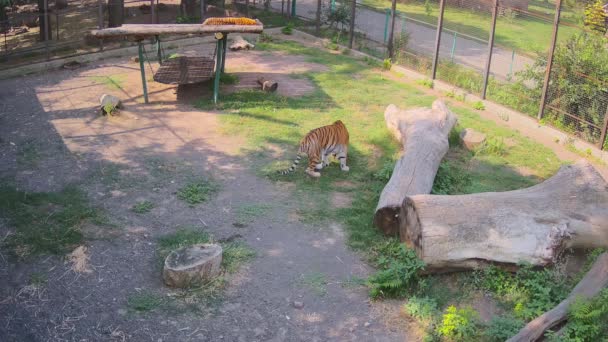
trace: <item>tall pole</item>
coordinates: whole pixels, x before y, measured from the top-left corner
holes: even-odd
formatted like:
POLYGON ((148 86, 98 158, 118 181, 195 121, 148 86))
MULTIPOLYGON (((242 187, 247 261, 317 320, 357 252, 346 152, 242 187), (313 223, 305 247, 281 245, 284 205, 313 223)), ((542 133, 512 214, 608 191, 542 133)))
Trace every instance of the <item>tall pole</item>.
POLYGON ((296 0, 291 0, 292 4, 291 11, 291 17, 295 18, 296 16, 296 0))
POLYGON ((488 43, 488 56, 486 61, 486 65, 484 71, 484 78, 481 97, 485 100, 486 98, 487 89, 489 77, 490 72, 493 49, 495 32, 497 16, 498 8, 498 0, 494 0, 494 6, 492 14, 492 25, 490 33, 490 37, 488 43))
POLYGON ((349 42, 349 48, 351 49, 353 48, 354 38, 355 21, 356 9, 356 0, 351 0, 351 14, 350 23, 349 42))
MULTIPOLYGON (((98 0, 98 29, 103 29, 104 24, 103 5, 102 0, 98 0)), ((103 51, 103 39, 98 39, 99 43, 100 51, 103 51)))
POLYGON ((48 12, 48 0, 44 0, 44 24, 43 22, 44 28, 45 49, 46 51, 46 59, 48 60, 50 59, 49 40, 49 36, 50 24, 48 12))
POLYGON ((599 144, 599 148, 602 150, 604 149, 604 145, 608 131, 608 109, 607 107, 606 112, 604 118, 604 122, 603 127, 600 138, 599 144))
POLYGON ((388 46, 387 46, 389 58, 393 59, 394 51, 394 30, 395 26, 396 8, 396 4, 397 0, 392 0, 391 13, 391 25, 389 35, 388 46))
POLYGON ((441 36, 443 25, 443 21, 445 5, 446 0, 440 0, 440 6, 437 27, 435 45, 435 49, 433 58, 432 71, 432 80, 436 79, 436 74, 438 63, 439 54, 440 48, 441 36))
POLYGON ((139 39, 138 44, 138 50, 140 69, 144 99, 145 103, 147 104, 149 103, 147 89, 147 85, 145 71, 144 64, 143 45, 143 41, 139 39))
POLYGON ((556 0, 556 7, 552 39, 551 47, 549 53, 543 86, 540 105, 538 115, 539 121, 543 117, 550 78, 553 62, 558 32, 558 30, 561 12, 561 6, 562 0, 556 0))

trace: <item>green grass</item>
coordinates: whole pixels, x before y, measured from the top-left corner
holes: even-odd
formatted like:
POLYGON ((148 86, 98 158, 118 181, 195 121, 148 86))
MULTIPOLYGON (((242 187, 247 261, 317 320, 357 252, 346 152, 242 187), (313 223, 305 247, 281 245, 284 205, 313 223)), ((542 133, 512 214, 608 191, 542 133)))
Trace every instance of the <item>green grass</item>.
MULTIPOLYGON (((550 47, 550 39, 553 29, 554 4, 551 10, 544 8, 541 14, 546 13, 544 19, 529 15, 520 15, 511 20, 502 17, 498 18, 495 34, 495 40, 497 45, 523 52, 532 53, 539 51, 544 52, 550 47)), ((447 5, 444 15, 444 28, 452 30, 478 38, 484 41, 488 41, 491 24, 491 13, 466 9, 447 5)), ((397 11, 403 13, 408 17, 433 25, 437 25, 438 7, 438 2, 431 2, 432 15, 426 15, 424 2, 412 1, 407 3, 397 3, 397 11)), ((391 0, 364 0, 363 4, 383 10, 391 7, 391 0)), ((580 30, 575 27, 561 25, 558 40, 563 41, 580 30)), ((564 10, 564 17, 576 16, 572 11, 564 10)), ((541 6, 537 6, 530 9, 537 9, 541 6)))
POLYGON ((255 219, 266 215, 271 208, 271 206, 267 204, 251 204, 237 207, 235 212, 236 218, 235 226, 245 226, 249 224, 255 220, 255 219))
POLYGON ((17 256, 22 257, 39 254, 63 254, 84 241, 81 229, 86 223, 105 224, 105 219, 101 211, 89 205, 86 195, 76 187, 68 187, 59 192, 47 192, 34 193, 22 191, 10 186, 0 185, 0 217, 8 220, 8 226, 13 229, 13 234, 9 235, 4 242, 4 247, 17 256))
POLYGON ((17 153, 17 162, 20 166, 25 167, 36 167, 39 161, 42 156, 38 142, 33 139, 30 139, 20 144, 17 153))
POLYGON ((184 247, 204 243, 209 243, 211 240, 210 235, 206 232, 192 228, 180 228, 174 232, 161 237, 157 241, 158 245, 157 250, 160 259, 164 260, 171 251, 184 247))
POLYGON ((153 202, 147 201, 143 201, 135 204, 131 209, 134 213, 142 214, 150 212, 154 207, 155 206, 153 202))
MULTIPOLYGON (((298 98, 290 98, 253 91, 240 91, 223 97, 217 107, 205 98, 197 103, 200 108, 214 108, 223 111, 220 117, 223 133, 238 134, 246 138, 243 154, 257 174, 294 185, 294 200, 300 220, 315 229, 324 229, 329 221, 338 221, 344 226, 347 236, 347 244, 380 270, 369 283, 380 284, 381 296, 406 296, 411 294, 429 298, 437 303, 437 309, 443 312, 449 305, 466 304, 474 290, 470 283, 471 272, 453 276, 410 277, 410 272, 418 267, 412 260, 408 264, 400 255, 408 253, 397 249, 398 241, 384 237, 371 223, 379 195, 389 178, 399 151, 399 145, 386 130, 383 113, 389 102, 404 108, 430 106, 434 98, 426 94, 416 86, 397 82, 383 76, 379 64, 292 43, 275 41, 259 43, 258 47, 264 51, 281 51, 285 53, 304 56, 307 61, 322 64, 328 68, 326 72, 303 73, 296 76, 310 80, 316 89, 312 94, 298 98), (350 132, 349 160, 350 172, 341 172, 335 163, 322 170, 321 178, 313 179, 305 175, 302 166, 290 175, 277 176, 275 171, 284 169, 290 165, 297 150, 299 140, 311 129, 330 123, 338 119, 342 120, 350 132), (348 191, 353 197, 352 207, 337 209, 333 207, 330 200, 332 191, 348 191), (285 150, 280 157, 276 158, 276 149, 267 149, 269 143, 285 150), (408 279, 397 284, 394 274, 401 274, 408 279), (347 190, 338 184, 346 180, 353 184, 347 190), (385 290, 396 284, 405 291, 385 290), (445 285, 457 282, 454 288, 445 285)), ((509 129, 483 119, 470 107, 450 106, 457 116, 459 124, 450 135, 450 151, 441 166, 432 192, 447 194, 463 194, 490 191, 505 191, 531 186, 553 175, 561 165, 555 154, 549 149, 509 129), (458 133, 464 128, 471 128, 487 135, 488 142, 483 151, 468 151, 459 144, 458 133)), ((325 276, 320 273, 303 274, 300 284, 322 294, 326 283, 325 276)))
POLYGON ((311 272, 313 273, 302 274, 300 281, 301 285, 308 289, 318 296, 325 296, 327 293, 327 282, 326 278, 324 274, 319 272, 311 272))
POLYGON ((142 291, 129 296, 127 299, 127 306, 130 311, 138 313, 144 313, 153 311, 159 308, 165 304, 166 300, 160 295, 152 292, 142 291))
POLYGON ((107 89, 112 90, 120 90, 124 89, 124 85, 128 77, 124 74, 115 74, 117 75, 97 76, 87 76, 97 83, 103 84, 107 89))
POLYGON ((177 193, 177 197, 192 206, 208 201, 212 195, 219 191, 219 186, 212 181, 205 179, 200 179, 191 182, 179 189, 177 193))

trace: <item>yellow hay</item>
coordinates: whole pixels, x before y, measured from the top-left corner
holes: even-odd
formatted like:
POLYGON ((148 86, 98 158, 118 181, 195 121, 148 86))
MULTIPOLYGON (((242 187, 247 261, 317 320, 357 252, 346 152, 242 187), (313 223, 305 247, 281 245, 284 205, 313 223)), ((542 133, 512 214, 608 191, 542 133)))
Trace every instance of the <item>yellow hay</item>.
POLYGON ((203 25, 255 25, 257 24, 256 20, 242 17, 237 18, 235 17, 213 17, 206 19, 203 23, 203 25))

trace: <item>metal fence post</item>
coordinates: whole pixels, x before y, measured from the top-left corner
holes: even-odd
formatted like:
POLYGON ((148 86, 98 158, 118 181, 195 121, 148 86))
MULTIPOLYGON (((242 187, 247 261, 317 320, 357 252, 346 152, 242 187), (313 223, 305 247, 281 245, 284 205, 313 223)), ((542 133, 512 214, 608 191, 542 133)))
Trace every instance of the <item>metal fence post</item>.
POLYGON ((334 13, 336 5, 335 2, 335 0, 331 0, 330 5, 330 9, 331 13, 334 13))
POLYGON ((498 0, 494 0, 494 6, 492 14, 492 25, 490 33, 490 37, 488 43, 488 55, 484 72, 484 78, 482 90, 481 98, 485 100, 486 98, 487 89, 490 71, 494 40, 496 26, 498 7, 498 0))
POLYGON ((552 70, 553 61, 557 38, 560 18, 561 12, 561 6, 562 0, 556 0, 556 11, 554 21, 554 25, 552 39, 551 48, 550 48, 544 80, 538 116, 539 121, 543 117, 544 113, 546 97, 547 97, 548 89, 550 78, 550 74, 552 70))
POLYGON ((356 11, 356 0, 350 0, 352 1, 351 6, 351 13, 349 39, 349 48, 351 49, 353 48, 354 38, 355 21, 356 11))
POLYGON ((440 7, 436 34, 435 49, 433 58, 432 71, 432 80, 436 79, 436 74, 438 63, 439 54, 440 48, 441 36, 443 25, 443 21, 445 5, 446 0, 440 0, 440 7))
POLYGON ((291 9, 291 16, 295 18, 296 16, 296 0, 291 0, 292 4, 291 9))
POLYGON ((394 32, 395 24, 396 8, 396 4, 397 0, 392 0, 391 13, 391 25, 389 35, 389 39, 387 48, 388 50, 388 56, 391 60, 392 59, 394 54, 394 32))
POLYGON ((513 50, 512 53, 511 61, 509 69, 508 77, 511 77, 513 72, 513 68, 515 57, 515 50, 513 50))
POLYGON ((200 8, 201 13, 201 17, 203 17, 206 13, 206 5, 205 0, 201 0, 200 4, 201 10, 200 8))
POLYGON ((45 45, 46 59, 50 61, 49 35, 49 30, 51 29, 50 22, 50 18, 48 10, 48 0, 44 0, 44 28, 45 26, 44 33, 45 45))
POLYGON ((457 39, 457 33, 458 32, 454 31, 453 44, 451 51, 450 59, 452 64, 454 62, 454 58, 455 50, 457 39))
POLYGON ((608 131, 608 109, 607 107, 604 119, 603 129, 600 136, 600 140, 598 144, 600 149, 603 150, 604 150, 604 145, 608 131))
MULTIPOLYGON (((98 0, 98 29, 103 29, 104 23, 103 7, 103 3, 102 0, 98 0)), ((103 39, 98 39, 100 52, 101 50, 102 52, 104 48, 103 43, 103 39)))
POLYGON ((383 40, 385 44, 387 41, 388 31, 388 27, 390 15, 390 9, 386 8, 388 9, 385 9, 386 13, 384 31, 384 38, 383 40))

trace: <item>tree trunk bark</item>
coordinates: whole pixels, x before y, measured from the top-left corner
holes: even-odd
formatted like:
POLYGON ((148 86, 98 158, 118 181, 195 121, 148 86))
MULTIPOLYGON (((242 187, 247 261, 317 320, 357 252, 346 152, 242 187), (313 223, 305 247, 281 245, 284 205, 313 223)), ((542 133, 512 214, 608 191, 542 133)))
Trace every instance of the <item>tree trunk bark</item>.
POLYGON ((320 34, 321 20, 321 16, 322 0, 317 0, 317 9, 316 13, 315 30, 316 34, 318 35, 320 34))
POLYGON ((541 337, 545 331, 567 319, 568 311, 571 304, 579 298, 586 299, 594 297, 604 288, 608 285, 608 253, 603 253, 597 259, 590 270, 571 292, 568 297, 554 308, 533 320, 520 330, 518 334, 506 341, 509 342, 526 342, 535 341, 541 337))
POLYGON ((38 0, 39 24, 39 40, 41 41, 52 40, 52 31, 50 20, 50 15, 48 12, 48 1, 45 14, 45 0, 38 0))
POLYGON ((427 271, 438 272, 475 268, 488 262, 506 265, 512 265, 522 262, 544 266, 552 263, 564 248, 608 247, 608 185, 592 165, 584 160, 572 165, 562 167, 557 174, 542 183, 526 189, 497 193, 485 193, 453 196, 419 195, 408 197, 403 201, 399 231, 401 240, 416 250, 417 255, 425 262, 427 271))
POLYGON ((108 0, 108 27, 118 27, 122 25, 124 21, 124 0, 108 0))
POLYGON ((448 136, 457 119, 442 101, 436 99, 431 108, 420 108, 404 111, 393 105, 388 106, 384 114, 386 123, 389 130, 403 145, 403 154, 396 164, 392 176, 382 192, 375 212, 374 225, 387 235, 397 235, 399 227, 399 214, 402 203, 406 196, 430 193, 437 170, 442 159, 449 149, 448 136))

